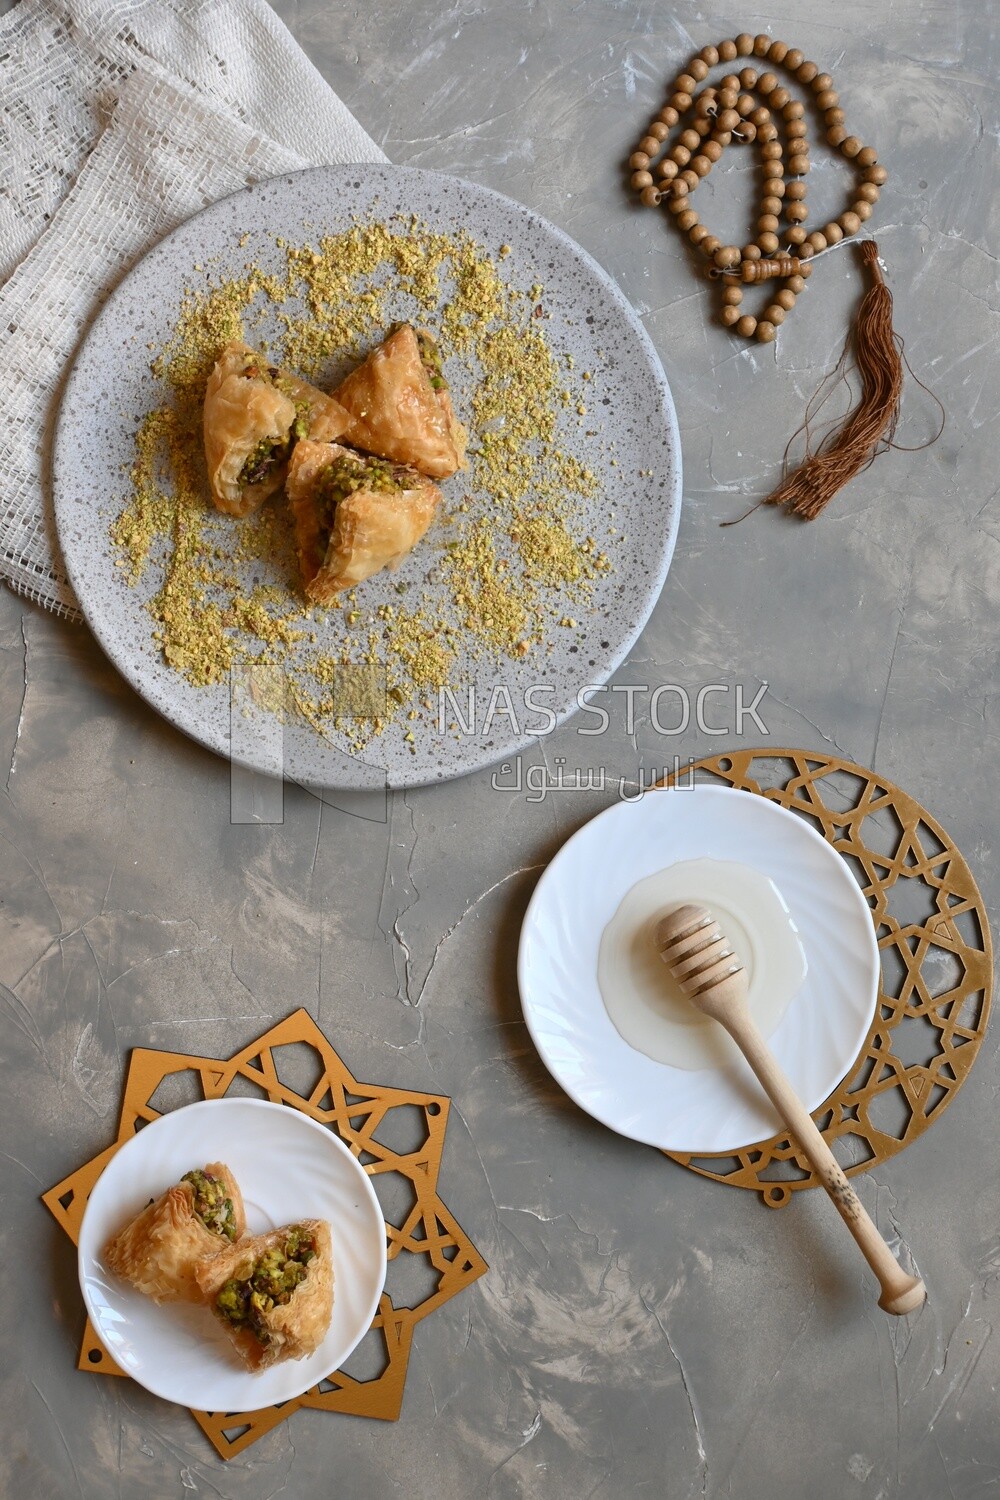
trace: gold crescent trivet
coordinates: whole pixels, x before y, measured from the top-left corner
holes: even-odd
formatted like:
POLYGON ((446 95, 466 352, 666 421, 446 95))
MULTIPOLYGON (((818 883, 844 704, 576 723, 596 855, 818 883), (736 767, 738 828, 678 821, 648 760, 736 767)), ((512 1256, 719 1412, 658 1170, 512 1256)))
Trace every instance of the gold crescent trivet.
MULTIPOLYGON (((919 802, 873 771, 839 758, 803 750, 772 749, 730 752, 694 763, 695 779, 719 782, 763 797, 799 814, 845 858, 871 906, 882 962, 878 1001, 866 1042, 847 1076, 813 1116, 848 1176, 890 1159, 929 1129, 961 1088, 981 1047, 988 1021, 993 977, 992 945, 986 909, 969 867, 949 836, 919 802)), ((809 1165, 785 1134, 726 1154, 664 1153, 682 1165, 722 1183, 758 1191, 768 1207, 783 1208, 795 1191, 819 1185, 809 1165)), ((688 768, 666 779, 668 784, 688 778, 688 768)))
MULTIPOLYGON (((438 1196, 437 1185, 450 1103, 448 1097, 359 1083, 305 1010, 300 1009, 228 1060, 135 1048, 131 1052, 117 1139, 113 1144, 43 1195, 43 1200, 75 1245, 90 1192, 112 1155, 143 1126, 165 1113, 150 1102, 164 1083, 178 1100, 186 1087, 199 1098, 217 1099, 230 1092, 246 1095, 248 1084, 272 1102, 287 1104, 333 1128, 378 1184, 380 1176, 395 1172, 403 1181, 403 1206, 393 1223, 385 1206, 389 1268, 386 1286, 393 1286, 392 1262, 399 1256, 426 1256, 437 1285, 413 1306, 395 1307, 388 1291, 383 1292, 377 1317, 359 1349, 374 1338, 381 1346, 381 1373, 365 1381, 338 1370, 301 1397, 261 1410, 239 1413, 191 1412, 221 1457, 227 1459, 245 1449, 301 1407, 392 1420, 399 1417, 414 1325, 486 1272, 487 1264, 438 1196), (427 1134, 414 1151, 393 1150, 375 1136, 397 1108, 420 1110, 427 1134), (307 1096, 288 1083, 281 1048, 303 1044, 314 1052, 316 1064, 307 1096)), ((78 1364, 81 1370, 104 1375, 125 1375, 103 1347, 88 1318, 78 1364)))

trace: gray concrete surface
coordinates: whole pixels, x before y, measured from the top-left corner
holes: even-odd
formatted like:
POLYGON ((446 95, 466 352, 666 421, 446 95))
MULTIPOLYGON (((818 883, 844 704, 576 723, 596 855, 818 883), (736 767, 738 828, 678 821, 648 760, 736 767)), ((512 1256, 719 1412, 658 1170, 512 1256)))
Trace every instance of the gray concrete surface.
MULTIPOLYGON (((914 1149, 860 1180, 862 1197, 886 1233, 898 1224, 931 1290, 931 1304, 910 1327, 887 1321, 829 1204, 813 1193, 772 1214, 754 1197, 711 1185, 589 1121, 548 1080, 522 1024, 513 971, 518 921, 541 868, 564 839, 612 796, 554 794, 539 805, 491 788, 490 774, 392 798, 386 823, 354 819, 289 786, 280 827, 231 826, 228 768, 157 720, 118 678, 85 630, 66 625, 0 592, 2 1031, 0 1493, 15 1497, 378 1497, 771 1500, 984 1500, 1000 1490, 998 1425, 1000 1226, 995 1033, 958 1101, 914 1149), (400 1422, 392 1426, 303 1412, 224 1467, 188 1416, 124 1382, 85 1377, 74 1370, 83 1317, 72 1252, 37 1196, 113 1136, 124 1061, 132 1045, 226 1052, 302 1003, 320 1022, 359 1075, 454 1095, 442 1191, 491 1264, 489 1276, 418 1328, 400 1422)), ((275 6, 313 60, 394 160, 458 173, 522 199, 574 235, 617 279, 642 314, 673 382, 687 474, 679 546, 665 593, 620 681, 769 686, 761 708, 772 742, 838 750, 879 770, 924 800, 967 853, 992 909, 1000 884, 995 786, 1000 510, 996 481, 997 49, 994 8, 973 3, 805 4, 741 12, 691 3, 386 0, 376 7, 283 0, 275 6), (717 527, 769 487, 810 390, 835 357, 860 279, 850 251, 827 259, 775 347, 749 348, 720 329, 680 241, 653 212, 637 212, 620 189, 619 163, 690 50, 742 30, 771 29, 833 71, 851 127, 879 149, 892 174, 875 219, 911 363, 948 407, 948 429, 932 450, 886 456, 810 528, 763 511, 736 530, 717 527)), ((543 752, 624 775, 761 736, 661 739, 645 720, 628 736, 621 708, 604 738, 583 740, 571 720, 543 752)), ((710 212, 736 230, 742 209, 736 171, 718 179, 710 212)), ((920 442, 934 423, 930 403, 910 386, 900 441, 920 442)), ((837 168, 824 154, 811 182, 811 202, 838 202, 837 168)))

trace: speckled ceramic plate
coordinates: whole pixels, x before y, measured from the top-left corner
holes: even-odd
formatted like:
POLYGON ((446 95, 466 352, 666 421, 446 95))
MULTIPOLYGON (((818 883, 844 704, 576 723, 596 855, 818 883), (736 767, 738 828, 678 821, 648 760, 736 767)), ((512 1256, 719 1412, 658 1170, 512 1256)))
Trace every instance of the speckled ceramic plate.
MULTIPOLYGON (((453 777, 516 752, 538 732, 538 717, 523 708, 528 688, 561 720, 574 711, 582 688, 606 679, 627 655, 659 595, 670 563, 679 519, 681 468, 674 404, 655 350, 633 310, 608 275, 566 235, 514 201, 469 183, 423 170, 368 165, 319 168, 256 185, 197 214, 148 253, 111 296, 85 340, 66 386, 54 445, 53 480, 57 525, 68 572, 89 624, 114 664, 145 699, 184 732, 218 753, 266 771, 274 770, 274 736, 259 748, 249 732, 232 744, 229 684, 196 688, 163 661, 144 603, 156 586, 130 588, 116 565, 108 527, 126 502, 138 422, 163 400, 163 388, 150 372, 150 347, 161 348, 177 321, 182 291, 200 279, 193 268, 211 263, 213 275, 241 273, 249 259, 275 271, 282 264, 272 236, 315 238, 349 228, 353 217, 387 217, 403 208, 438 231, 466 231, 492 253, 508 244, 501 274, 515 287, 543 284, 546 339, 579 371, 597 371, 585 432, 570 407, 560 416, 559 442, 597 475, 597 493, 580 503, 576 532, 608 547, 614 570, 600 575, 574 629, 554 629, 541 649, 518 661, 475 659, 471 650, 457 662, 451 681, 465 718, 457 733, 434 708, 414 722, 394 723, 355 757, 342 743, 298 720, 286 724, 281 754, 285 777, 313 785, 341 788, 405 787, 453 777), (507 688, 513 712, 488 713, 496 687, 507 688)), ((392 581, 426 583, 429 556, 424 538, 392 581)), ((458 415, 469 419, 473 381, 448 367, 458 415)), ((254 333, 281 343, 277 320, 254 333)), ((404 297, 391 317, 414 316, 404 297)), ((385 586, 381 575, 362 586, 370 590, 385 586)))
POLYGON ((293 1109, 259 1100, 225 1099, 199 1102, 174 1111, 145 1127, 113 1156, 90 1193, 79 1238, 79 1272, 85 1303, 96 1332, 118 1365, 157 1396, 198 1410, 236 1412, 257 1409, 299 1396, 341 1366, 369 1328, 377 1310, 386 1272, 386 1227, 371 1183, 355 1157, 330 1130, 293 1109), (134 1215, 193 1168, 219 1160, 231 1168, 243 1192, 249 1232, 258 1234, 305 1217, 325 1219, 331 1224, 334 1273, 334 1305, 329 1331, 316 1353, 300 1361, 287 1361, 255 1375, 246 1370, 210 1310, 185 1303, 156 1304, 108 1271, 102 1261, 103 1246, 134 1215))
POLYGON ((868 1033, 878 996, 879 958, 872 917, 859 886, 836 851, 800 817, 758 796, 733 789, 699 785, 648 792, 640 802, 616 805, 593 819, 566 843, 544 872, 524 918, 517 969, 524 1013, 535 1044, 553 1076, 583 1109, 619 1133, 670 1151, 704 1154, 734 1151, 770 1137, 780 1128, 779 1118, 743 1057, 731 1067, 691 1071, 656 1062, 624 1041, 606 1011, 596 976, 602 932, 628 890, 647 876, 680 861, 705 858, 738 861, 771 878, 790 912, 806 957, 807 976, 768 1041, 775 1056, 809 1110, 816 1109, 848 1073, 868 1033))

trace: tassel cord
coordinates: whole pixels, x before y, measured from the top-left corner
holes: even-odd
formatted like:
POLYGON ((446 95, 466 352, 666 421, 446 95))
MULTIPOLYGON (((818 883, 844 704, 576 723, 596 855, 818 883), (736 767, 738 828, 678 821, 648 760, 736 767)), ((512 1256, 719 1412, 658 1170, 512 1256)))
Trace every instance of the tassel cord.
MULTIPOLYGON (((719 523, 723 527, 739 524, 763 504, 785 505, 799 519, 810 520, 818 516, 838 489, 867 468, 880 453, 891 448, 904 452, 918 452, 939 440, 947 419, 941 400, 914 373, 905 356, 903 338, 892 329, 892 297, 882 274, 876 241, 867 239, 858 245, 872 281, 859 307, 852 338, 848 340, 838 361, 809 400, 804 420, 785 448, 785 477, 773 492, 738 517, 719 523), (936 432, 922 443, 906 446, 895 441, 904 368, 917 385, 933 399, 941 416, 936 432), (856 406, 840 419, 835 419, 814 449, 811 434, 817 417, 841 381, 845 381, 853 344, 855 363, 862 376, 862 394, 856 406), (806 454, 801 464, 788 474, 788 454, 798 435, 805 434, 806 454)), ((846 239, 819 254, 828 254, 848 243, 846 239)))
POLYGON ((766 497, 765 503, 786 506, 791 514, 808 521, 819 515, 836 492, 872 462, 883 439, 891 444, 898 418, 903 375, 899 341, 892 328, 892 297, 878 265, 878 247, 873 239, 862 242, 861 254, 872 281, 860 305, 853 333, 854 357, 863 384, 859 402, 839 426, 828 432, 817 448, 766 497))

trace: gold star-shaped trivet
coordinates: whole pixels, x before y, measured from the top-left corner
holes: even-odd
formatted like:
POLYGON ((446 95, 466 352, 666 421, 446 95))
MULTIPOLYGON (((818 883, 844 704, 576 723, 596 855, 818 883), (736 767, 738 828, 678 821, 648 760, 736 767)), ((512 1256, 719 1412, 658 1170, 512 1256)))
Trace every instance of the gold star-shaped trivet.
MULTIPOLYGON (((252 1089, 272 1101, 292 1106, 335 1130, 371 1176, 398 1173, 402 1206, 395 1215, 385 1207, 389 1262, 401 1255, 423 1257, 434 1286, 413 1306, 395 1306, 385 1291, 367 1339, 381 1342, 382 1370, 376 1377, 363 1381, 338 1370, 294 1401, 252 1412, 192 1413, 223 1459, 243 1450, 300 1407, 392 1420, 399 1416, 414 1325, 485 1273, 487 1264, 438 1196, 437 1186, 450 1103, 447 1097, 359 1083, 305 1010, 298 1010, 229 1060, 136 1048, 130 1056, 117 1141, 44 1194, 42 1199, 75 1244, 91 1189, 116 1151, 146 1124, 167 1111, 151 1103, 162 1084, 179 1100, 186 1085, 192 1096, 214 1099, 252 1089), (423 1138, 413 1150, 394 1149, 376 1137, 380 1128, 393 1135, 393 1111, 407 1109, 411 1128, 414 1109, 423 1120, 423 1138), (292 1048, 297 1078, 309 1068, 308 1094, 292 1087, 281 1049, 292 1048)), ((78 1368, 97 1374, 125 1375, 109 1355, 87 1319, 78 1368)))

